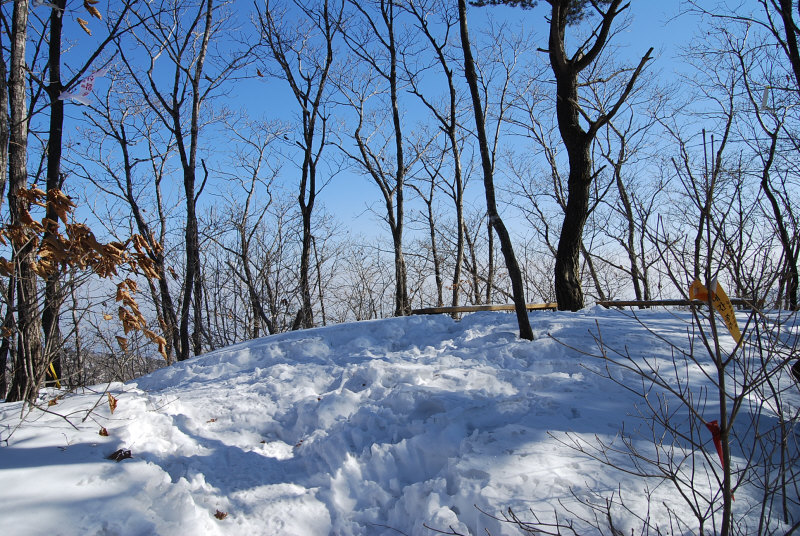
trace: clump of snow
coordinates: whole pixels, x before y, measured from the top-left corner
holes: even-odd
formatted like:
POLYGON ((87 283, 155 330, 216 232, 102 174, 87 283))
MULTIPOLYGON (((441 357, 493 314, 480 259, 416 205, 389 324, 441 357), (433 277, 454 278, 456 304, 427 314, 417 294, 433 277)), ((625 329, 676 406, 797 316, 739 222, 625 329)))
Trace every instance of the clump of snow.
MULTIPOLYGON (((230 347, 166 368, 127 384, 112 384, 109 390, 118 400, 116 412, 100 402, 102 391, 66 395, 47 413, 35 409, 20 421, 21 404, 0 404, 0 512, 4 534, 315 535, 431 535, 424 525, 469 534, 519 534, 515 528, 481 513, 501 514, 510 507, 523 516, 531 509, 547 518, 560 503, 573 505, 590 491, 607 494, 626 489, 633 507, 642 497, 643 482, 576 453, 557 439, 565 433, 611 441, 634 412, 636 396, 594 373, 602 364, 576 350, 595 353, 598 325, 606 342, 647 357, 669 357, 665 343, 627 314, 592 308, 580 313, 532 312, 535 342, 519 341, 513 315, 477 312, 457 322, 445 316, 410 317, 342 325, 273 336, 230 347), (105 458, 120 447, 130 449, 134 457, 117 463, 105 458)), ((676 342, 685 339, 689 314, 646 311, 639 318, 676 342)), ((663 487, 659 500, 677 501, 672 490, 663 487)), ((737 506, 748 507, 747 492, 736 492, 737 506)), ((620 519, 621 528, 636 521, 620 519)))

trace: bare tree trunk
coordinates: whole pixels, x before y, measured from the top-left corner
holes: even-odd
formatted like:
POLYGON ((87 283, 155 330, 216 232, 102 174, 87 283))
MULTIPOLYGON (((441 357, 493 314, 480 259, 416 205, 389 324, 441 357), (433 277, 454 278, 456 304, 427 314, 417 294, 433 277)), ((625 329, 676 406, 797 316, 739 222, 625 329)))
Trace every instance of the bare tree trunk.
POLYGON ((635 222, 633 212, 628 194, 619 172, 615 169, 615 178, 618 191, 625 215, 626 227, 626 251, 630 265, 630 273, 636 300, 643 300, 643 295, 641 283, 643 278, 640 273, 638 259, 635 246, 635 222))
POLYGON ((395 316, 406 316, 410 314, 411 308, 408 293, 407 270, 403 250, 404 204, 404 185, 406 173, 403 144, 403 134, 399 110, 398 99, 397 50, 394 26, 395 22, 394 2, 390 0, 381 0, 381 12, 388 31, 388 49, 390 61, 389 83, 390 89, 390 99, 392 110, 392 119, 394 127, 396 166, 395 174, 396 194, 396 219, 392 234, 394 243, 396 288, 395 305, 395 316))
MULTIPOLYGON (((366 69, 376 74, 374 84, 379 84, 383 93, 388 88, 389 98, 388 107, 391 111, 391 139, 386 140, 385 147, 391 146, 391 158, 384 157, 384 145, 377 149, 370 142, 371 136, 361 136, 365 123, 365 107, 369 99, 378 92, 366 95, 359 91, 345 90, 345 95, 358 116, 358 124, 353 134, 359 152, 355 155, 343 147, 343 152, 365 170, 380 189, 386 211, 386 220, 390 228, 393 245, 395 282, 394 302, 394 316, 410 315, 411 307, 408 290, 407 271, 403 248, 405 211, 405 193, 408 170, 421 155, 424 150, 420 150, 408 160, 404 144, 404 134, 399 105, 398 44, 395 9, 400 5, 392 0, 377 0, 373 2, 379 11, 380 19, 369 11, 369 5, 362 1, 348 0, 361 16, 360 21, 365 29, 360 33, 354 30, 359 26, 353 25, 353 31, 344 34, 345 41, 357 58, 366 65, 366 69), (379 52, 372 50, 372 44, 379 52)), ((374 125, 378 131, 384 125, 374 125)))
MULTIPOLYGON (((800 89, 800 53, 797 40, 798 27, 793 19, 792 8, 793 0, 777 0, 779 4, 779 13, 782 18, 785 41, 784 51, 790 62, 795 79, 796 87, 800 89)), ((798 12, 800 15, 800 5, 797 6, 798 12)), ((765 8, 768 3, 764 2, 765 8)))
POLYGON ((533 340, 533 334, 527 311, 521 272, 514 253, 510 236, 504 224, 497 211, 495 196, 493 176, 493 168, 485 128, 486 124, 480 100, 478 84, 478 79, 472 54, 467 25, 466 0, 458 0, 461 43, 464 56, 465 72, 471 95, 482 162, 487 210, 489 221, 499 238, 508 273, 511 280, 516 314, 520 331, 520 338, 527 340, 533 340))
MULTIPOLYGON (((62 189, 63 179, 61 172, 61 164, 64 112, 64 100, 58 98, 64 88, 61 81, 61 52, 63 15, 66 8, 66 0, 55 0, 51 10, 48 65, 49 75, 49 83, 46 88, 50 104, 50 117, 47 153, 46 187, 48 194, 62 189)), ((44 304, 42 314, 42 326, 44 331, 45 353, 46 359, 52 363, 57 379, 62 376, 62 344, 59 322, 60 309, 64 298, 61 286, 61 272, 55 269, 46 279, 44 304)), ((46 218, 55 223, 58 219, 58 215, 51 203, 47 203, 46 218)), ((53 236, 53 231, 49 225, 45 225, 44 241, 53 236)))
POLYGON ((6 376, 7 362, 10 354, 13 362, 15 361, 15 355, 11 352, 13 340, 14 316, 14 310, 16 283, 16 276, 12 274, 8 280, 8 285, 4 294, 6 309, 2 325, 2 331, 3 335, 0 341, 0 398, 5 398, 9 386, 6 376))
MULTIPOLYGON (((413 75, 409 77, 414 92, 436 118, 442 131, 446 134, 453 163, 453 180, 449 185, 456 212, 455 228, 457 229, 455 259, 452 283, 452 296, 451 305, 456 308, 459 304, 459 295, 461 288, 461 273, 464 261, 465 231, 463 208, 464 186, 460 149, 458 142, 458 95, 455 83, 455 74, 445 53, 446 41, 440 42, 433 34, 429 24, 433 11, 430 7, 411 3, 407 8, 417 19, 418 25, 435 51, 437 60, 447 81, 447 110, 440 110, 440 106, 429 101, 418 86, 413 75)), ((442 3, 441 8, 442 23, 446 28, 446 36, 458 23, 457 15, 446 3, 442 3)))
POLYGON ((322 277, 322 270, 321 270, 323 262, 320 258, 317 244, 316 237, 312 236, 312 245, 314 253, 315 264, 317 280, 317 296, 319 300, 320 308, 320 312, 322 319, 322 324, 323 326, 327 325, 327 318, 325 306, 322 277))
POLYGON ((289 85, 302 112, 303 140, 297 142, 303 153, 298 199, 302 222, 302 237, 300 267, 300 283, 301 305, 292 327, 294 329, 313 327, 314 323, 310 279, 312 242, 312 216, 318 191, 317 172, 322 153, 327 144, 327 117, 322 113, 325 102, 326 86, 334 56, 333 42, 340 28, 342 10, 331 12, 328 0, 315 10, 298 4, 302 11, 319 33, 321 44, 318 57, 307 57, 309 53, 305 46, 306 41, 313 37, 309 34, 293 39, 287 35, 281 20, 276 20, 274 10, 269 1, 265 2, 265 13, 259 15, 259 22, 272 56, 280 67, 280 74, 289 85))
MULTIPOLYGON (((302 246, 300 262, 300 285, 302 305, 293 329, 314 327, 314 320, 311 296, 311 287, 309 274, 310 268, 310 258, 312 243, 312 229, 311 220, 316 194, 316 184, 315 177, 311 177, 308 187, 301 185, 300 203, 302 220, 302 246), (304 198, 307 193, 308 197, 304 198)), ((306 183, 305 179, 300 183, 306 183)))
MULTIPOLYGON (((4 55, 0 53, 0 207, 2 206, 8 176, 9 116, 9 107, 7 69, 4 55)), ((4 294, 6 310, 3 322, 3 332, 0 338, 0 398, 5 398, 8 387, 6 375, 7 362, 11 343, 11 336, 14 319, 13 312, 16 281, 13 275, 9 278, 9 282, 4 294)), ((0 44, 2 37, 6 33, 0 33, 0 44)))
MULTIPOLYGON (((36 276, 32 269, 34 251, 32 240, 15 245, 14 260, 17 270, 17 328, 18 344, 13 376, 7 401, 25 400, 32 402, 36 398, 38 389, 45 373, 41 336, 41 319, 38 309, 36 276)), ((9 161, 9 207, 12 225, 20 225, 22 216, 28 213, 29 204, 17 195, 19 189, 27 187, 27 154, 28 114, 26 98, 26 65, 25 56, 27 32, 28 4, 26 0, 15 0, 12 17, 12 33, 9 80, 10 130, 9 161)))
POLYGON ((199 193, 197 189, 197 150, 199 131, 201 97, 200 82, 203 72, 208 46, 213 29, 212 25, 214 12, 213 0, 205 0, 203 31, 201 45, 194 63, 193 73, 187 78, 191 88, 191 100, 190 123, 188 140, 184 137, 181 125, 181 114, 177 91, 172 92, 172 117, 183 173, 183 182, 186 207, 185 240, 186 267, 180 325, 181 352, 178 356, 178 360, 184 360, 189 358, 190 337, 189 326, 190 307, 193 312, 193 332, 191 336, 191 346, 195 356, 202 352, 202 281, 200 257, 198 223, 196 210, 199 193))
POLYGON ((485 303, 490 304, 492 303, 493 295, 493 290, 495 270, 494 265, 494 235, 491 223, 487 217, 488 250, 488 257, 487 280, 485 303))
MULTIPOLYGON (((170 365, 174 355, 182 355, 179 324, 174 303, 168 282, 169 275, 162 245, 167 224, 166 215, 161 205, 160 184, 160 178, 157 172, 154 185, 158 205, 156 210, 161 228, 161 243, 153 239, 155 235, 143 215, 134 190, 133 170, 134 166, 129 151, 132 142, 128 138, 126 129, 124 124, 120 124, 118 128, 111 128, 115 140, 119 145, 123 160, 122 170, 124 175, 123 195, 128 203, 138 232, 148 244, 148 254, 153 262, 154 269, 158 276, 157 287, 150 282, 152 295, 163 333, 167 343, 166 347, 167 361, 170 365)), ((107 121, 112 121, 110 112, 107 121)))
POLYGON ((300 266, 300 290, 302 303, 292 329, 313 327, 314 323, 309 272, 312 243, 312 216, 317 193, 317 166, 326 143, 327 123, 322 113, 323 99, 330 69, 333 59, 333 38, 339 30, 340 11, 337 19, 330 11, 328 1, 325 1, 318 12, 302 11, 314 22, 324 41, 324 50, 321 63, 311 62, 310 72, 305 72, 301 48, 292 51, 293 43, 286 43, 277 22, 273 17, 269 1, 260 22, 273 56, 280 66, 284 78, 289 84, 302 111, 303 141, 299 144, 303 153, 298 199, 302 222, 302 240, 300 266), (295 73, 291 61, 295 61, 295 54, 299 72, 295 73), (315 142, 319 133, 322 139, 315 142))
POLYGON ((776 148, 778 134, 776 130, 772 135, 770 148, 763 169, 761 179, 761 187, 770 203, 773 213, 774 221, 778 231, 778 236, 783 250, 784 262, 784 275, 786 299, 788 308, 794 311, 798 310, 798 281, 797 252, 785 223, 779 202, 771 188, 769 177, 776 148))
POLYGON ((612 0, 606 12, 601 13, 601 20, 593 33, 594 41, 588 50, 579 49, 571 57, 567 56, 565 41, 566 28, 569 21, 572 4, 569 0, 553 0, 550 19, 549 52, 550 64, 556 79, 556 108, 559 130, 567 152, 569 161, 568 194, 561 234, 557 248, 555 268, 555 291, 559 309, 575 311, 584 307, 584 300, 581 286, 579 258, 583 232, 589 207, 590 186, 593 181, 591 147, 598 130, 615 115, 631 91, 636 80, 652 52, 652 47, 641 60, 616 102, 595 120, 587 119, 588 127, 585 131, 581 124, 583 114, 578 93, 579 83, 578 74, 593 63, 604 49, 614 20, 620 14, 622 0, 612 0))
MULTIPOLYGON (((61 55, 63 20, 67 5, 66 0, 55 0, 49 4, 50 10, 48 51, 48 82, 45 88, 49 99, 49 122, 48 141, 46 151, 46 188, 48 195, 62 189, 64 180, 61 170, 65 100, 58 98, 65 88, 61 76, 61 55)), ((42 326, 44 331, 45 351, 45 358, 53 367, 56 377, 60 377, 63 352, 59 320, 61 306, 65 298, 65 293, 61 283, 62 273, 55 269, 46 279, 44 304, 42 314, 42 326)), ((116 38, 129 7, 127 2, 115 23, 110 26, 108 35, 93 51, 88 60, 75 76, 71 83, 87 69, 111 40, 116 38)), ((51 227, 58 221, 58 215, 54 206, 48 201, 43 225, 45 229, 43 240, 46 242, 54 238, 56 230, 51 227)))
MULTIPOLYGON (((0 53, 0 207, 5 196, 5 192, 8 176, 8 163, 9 123, 9 104, 7 70, 5 56, 0 53)), ((0 44, 2 44, 2 37, 6 33, 0 33, 0 44)))
MULTIPOLYGON (((573 150, 567 149, 570 157, 570 170, 568 182, 569 193, 556 254, 555 271, 555 289, 557 302, 560 310, 576 311, 584 307, 584 298, 581 283, 579 257, 585 223, 587 218, 591 177, 590 143, 583 141, 581 136, 573 137, 569 134, 564 137, 565 145, 573 150)), ((573 97, 560 94, 559 100, 573 97)), ((577 90, 573 94, 577 103, 577 90)), ((577 77, 574 85, 577 89, 577 77)))
POLYGON ((433 196, 436 184, 435 180, 435 176, 431 176, 430 190, 430 194, 428 198, 423 198, 426 204, 427 211, 428 227, 431 245, 431 254, 434 267, 434 273, 437 296, 437 307, 443 306, 443 284, 441 264, 436 239, 436 225, 433 208, 433 196))
POLYGON ((468 252, 471 266, 467 267, 471 277, 471 281, 473 300, 473 304, 480 304, 482 299, 479 283, 479 278, 476 248, 477 235, 480 234, 482 226, 480 224, 476 230, 476 237, 473 239, 466 228, 466 224, 463 225, 463 233, 467 250, 468 252))
MULTIPOLYGON (((464 235, 465 229, 463 210, 463 180, 461 174, 460 158, 457 147, 454 144, 453 148, 455 165, 454 175, 454 179, 456 187, 455 197, 456 213, 456 225, 458 229, 457 236, 455 267, 453 277, 453 283, 452 306, 456 308, 459 304, 459 294, 461 287, 461 274, 464 261, 465 239, 464 235)), ((455 141, 455 135, 452 140, 455 141)))
POLYGON ((605 300, 607 299, 600 280, 589 251, 582 242, 581 245, 581 253, 595 287, 599 300, 605 300))

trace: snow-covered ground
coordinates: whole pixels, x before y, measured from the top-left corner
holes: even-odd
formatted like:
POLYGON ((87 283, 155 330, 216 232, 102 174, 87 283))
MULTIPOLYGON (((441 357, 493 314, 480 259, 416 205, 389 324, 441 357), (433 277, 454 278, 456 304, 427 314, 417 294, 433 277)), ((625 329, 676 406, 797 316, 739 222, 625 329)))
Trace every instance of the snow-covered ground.
MULTIPOLYGON (((531 312, 536 341, 519 341, 513 314, 474 313, 457 322, 445 316, 421 316, 348 324, 268 337, 231 347, 167 368, 133 382, 108 386, 117 403, 112 415, 104 387, 64 396, 46 412, 34 409, 20 422, 20 403, 0 404, 0 530, 3 534, 94 535, 433 535, 425 526, 468 534, 520 534, 515 528, 480 512, 499 515, 510 508, 528 520, 532 510, 546 518, 561 504, 572 509, 592 490, 608 497, 621 490, 633 512, 646 512, 644 484, 651 485, 654 506, 666 500, 681 512, 682 505, 673 488, 641 480, 600 463, 564 445, 568 437, 613 440, 625 420, 633 422, 638 397, 598 374, 603 363, 578 351, 597 353, 597 330, 609 346, 627 347, 634 356, 669 358, 671 352, 660 336, 685 346, 690 315, 686 312, 644 311, 637 316, 656 332, 650 333, 631 314, 594 308, 579 313, 531 312), (106 458, 117 449, 129 449, 132 456, 117 462, 106 458)), ((615 521, 626 534, 637 524, 633 514, 620 510, 615 521)), ((736 508, 747 508, 759 502, 744 489, 736 491, 736 508)), ((706 445, 711 463, 718 463, 709 433, 706 445)), ((624 372, 612 370, 611 374, 625 382, 624 372)))

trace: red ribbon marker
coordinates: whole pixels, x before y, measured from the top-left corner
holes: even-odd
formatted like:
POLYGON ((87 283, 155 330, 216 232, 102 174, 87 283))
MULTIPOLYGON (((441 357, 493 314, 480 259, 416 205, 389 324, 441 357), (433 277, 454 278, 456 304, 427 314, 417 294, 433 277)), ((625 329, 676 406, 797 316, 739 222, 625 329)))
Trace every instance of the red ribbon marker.
POLYGON ((713 420, 706 423, 706 427, 708 428, 711 433, 722 467, 725 468, 725 464, 722 451, 721 438, 721 431, 717 420, 713 420))
MULTIPOLYGON (((714 443, 716 449, 723 469, 725 468, 725 464, 722 451, 721 438, 721 430, 716 419, 706 423, 705 424, 706 426, 711 433, 714 443)), ((732 494, 732 499, 735 500, 732 494)))

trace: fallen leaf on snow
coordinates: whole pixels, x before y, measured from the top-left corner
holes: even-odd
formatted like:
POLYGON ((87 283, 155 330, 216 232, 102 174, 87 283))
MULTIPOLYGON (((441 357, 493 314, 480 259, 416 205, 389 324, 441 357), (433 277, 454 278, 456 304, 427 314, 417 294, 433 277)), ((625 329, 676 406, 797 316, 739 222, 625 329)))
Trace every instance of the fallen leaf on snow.
POLYGON ((132 458, 131 450, 122 448, 117 450, 107 457, 107 459, 114 460, 115 462, 119 462, 125 459, 132 458))
POLYGON ((117 406, 117 404, 118 400, 109 393, 107 393, 109 406, 110 408, 111 413, 113 414, 117 406))

